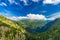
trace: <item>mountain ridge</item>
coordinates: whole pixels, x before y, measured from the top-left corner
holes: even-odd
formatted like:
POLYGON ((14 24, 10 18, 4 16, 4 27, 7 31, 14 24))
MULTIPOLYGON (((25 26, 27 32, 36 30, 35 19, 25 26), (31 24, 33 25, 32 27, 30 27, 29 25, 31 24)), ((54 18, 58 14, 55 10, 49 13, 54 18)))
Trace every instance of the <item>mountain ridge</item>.
POLYGON ((4 17, 5 16, 0 15, 0 40, 25 40, 26 39, 25 32, 26 32, 25 29, 24 29, 16 23, 11 20, 4 17))
POLYGON ((25 30, 21 27, 14 22, 8 19, 1 15, 0 16, 0 21, 2 21, 2 22, 7 24, 11 26, 12 28, 12 26, 17 29, 19 29, 19 27, 20 27, 20 31, 21 31, 24 33, 25 30), (23 29, 23 31, 21 30, 23 29))
MULTIPOLYGON (((32 20, 34 21, 31 20, 27 21, 23 20, 25 21, 20 21, 20 26, 18 23, 4 17, 5 16, 0 15, 0 39, 3 40, 50 40, 51 37, 51 40, 56 40, 54 39, 59 40, 60 40, 60 35, 59 37, 60 33, 60 18, 57 19, 53 21, 49 22, 45 24, 44 23, 46 22, 41 23, 43 22, 36 20, 38 21, 34 20, 36 21, 32 20), (34 29, 36 25, 39 29, 39 27, 41 28, 39 30, 40 32, 39 33, 35 33, 29 32, 26 30, 27 29, 22 27, 26 27, 26 26, 25 25, 27 25, 27 28, 28 27, 32 27, 31 28, 34 29), (44 24, 44 25, 40 25, 40 23, 44 24), (41 26, 43 27, 40 27, 40 26, 41 26), (23 25, 24 26, 22 26, 22 25, 23 25), (2 37, 3 37, 3 38, 2 39, 2 37)), ((30 29, 28 30, 32 31, 30 29)), ((35 32, 34 30, 33 32, 35 32)))

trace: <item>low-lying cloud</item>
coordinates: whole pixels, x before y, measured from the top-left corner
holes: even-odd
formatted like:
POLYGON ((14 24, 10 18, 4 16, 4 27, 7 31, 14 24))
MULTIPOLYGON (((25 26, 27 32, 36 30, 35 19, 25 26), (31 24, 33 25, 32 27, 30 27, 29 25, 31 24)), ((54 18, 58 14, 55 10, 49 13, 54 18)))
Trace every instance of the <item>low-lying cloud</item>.
POLYGON ((23 20, 27 19, 34 20, 54 20, 58 18, 60 18, 60 12, 56 12, 58 13, 54 13, 52 14, 47 17, 45 15, 39 14, 27 14, 26 16, 22 16, 16 17, 17 16, 8 17, 9 19, 14 20, 23 20))
POLYGON ((55 13, 49 16, 48 20, 54 20, 58 18, 60 18, 60 12, 56 12, 58 13, 55 13))
POLYGON ((43 3, 44 4, 54 4, 55 5, 60 3, 60 0, 44 0, 43 3))
POLYGON ((46 20, 46 17, 45 16, 41 14, 42 15, 38 14, 28 14, 25 16, 21 16, 17 17, 13 16, 14 17, 8 17, 9 19, 14 20, 22 20, 26 19, 35 20, 46 20))

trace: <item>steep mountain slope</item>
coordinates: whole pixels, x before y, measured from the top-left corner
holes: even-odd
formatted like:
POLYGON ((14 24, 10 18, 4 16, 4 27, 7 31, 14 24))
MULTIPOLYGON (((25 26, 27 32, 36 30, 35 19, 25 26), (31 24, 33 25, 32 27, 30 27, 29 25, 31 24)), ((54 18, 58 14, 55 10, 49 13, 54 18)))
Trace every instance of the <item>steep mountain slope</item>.
POLYGON ((27 39, 32 40, 60 40, 60 18, 57 19, 48 23, 40 29, 40 33, 36 34, 30 34, 32 33, 28 34, 29 36, 27 38, 27 39))
MULTIPOLYGON (((0 15, 0 40, 60 40, 60 18, 57 19, 48 23, 47 24, 44 22, 43 21, 37 21, 37 20, 22 20, 17 22, 19 22, 19 25, 15 22, 6 18, 4 16, 0 15), (40 33, 31 33, 31 32, 25 30, 26 28, 31 28, 29 30, 31 29, 31 30, 35 28, 40 27, 39 31, 40 31, 40 33), (22 28, 25 28, 25 29, 22 28), (41 25, 40 25, 41 24, 41 25), (46 24, 46 25, 45 24, 46 24), (21 26, 20 26, 21 25, 21 26)), ((33 30, 32 32, 34 32, 33 30)))
POLYGON ((25 35, 24 34, 26 31, 21 27, 14 22, 8 19, 1 15, 0 16, 0 40, 25 40, 25 35))
POLYGON ((33 33, 38 32, 40 32, 36 30, 40 30, 36 28, 40 28, 46 24, 47 22, 43 20, 20 20, 16 22, 18 23, 17 24, 21 26, 27 30, 27 31, 33 33))
MULTIPOLYGON (((50 23, 49 23, 46 25, 44 26, 48 28, 46 33, 47 33, 52 40, 60 40, 60 18, 59 18, 55 20, 50 23)), ((46 28, 45 27, 45 29, 46 29, 46 28)))
POLYGON ((59 27, 60 27, 60 18, 59 18, 55 20, 46 24, 46 25, 41 28, 41 30, 46 31, 46 30, 50 30, 50 28, 59 27))
POLYGON ((1 15, 0 16, 0 21, 3 21, 1 22, 8 24, 6 25, 10 25, 10 26, 15 28, 19 30, 24 33, 25 31, 25 30, 14 22, 8 19, 1 15))

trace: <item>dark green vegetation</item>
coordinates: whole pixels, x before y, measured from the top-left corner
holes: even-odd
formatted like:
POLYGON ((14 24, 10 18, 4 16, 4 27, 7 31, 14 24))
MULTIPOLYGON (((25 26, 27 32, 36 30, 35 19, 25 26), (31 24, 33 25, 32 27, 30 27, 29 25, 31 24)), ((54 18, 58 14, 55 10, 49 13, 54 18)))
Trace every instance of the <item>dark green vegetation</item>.
POLYGON ((44 26, 47 22, 43 20, 21 20, 17 21, 17 24, 21 26, 29 32, 32 33, 39 33, 40 30, 39 29, 43 27, 41 26, 44 26), (39 30, 36 30, 37 29, 39 30))
POLYGON ((1 14, 0 17, 0 40, 60 40, 60 18, 57 19, 53 21, 46 23, 46 22, 42 20, 43 21, 39 20, 22 20, 15 22, 2 16, 1 14), (37 31, 38 31, 38 32, 37 33, 37 31))
POLYGON ((21 25, 22 27, 24 27, 24 28, 28 28, 27 32, 28 32, 26 35, 27 36, 27 40, 60 40, 60 18, 57 19, 53 21, 46 23, 45 21, 41 21, 41 20, 20 20, 20 21, 18 21, 18 24, 21 25), (36 30, 38 30, 38 33, 36 33, 37 32, 36 30), (34 30, 35 28, 36 30, 34 30), (36 28, 37 28, 37 29, 36 28), (30 31, 29 31, 30 30, 30 31), (33 33, 32 33, 33 32, 33 33))

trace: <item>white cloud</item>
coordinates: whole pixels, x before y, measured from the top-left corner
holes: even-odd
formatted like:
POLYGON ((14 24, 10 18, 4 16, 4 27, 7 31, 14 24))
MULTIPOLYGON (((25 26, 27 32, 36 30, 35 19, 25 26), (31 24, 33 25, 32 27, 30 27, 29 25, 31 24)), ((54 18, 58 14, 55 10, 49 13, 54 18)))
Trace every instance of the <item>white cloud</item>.
POLYGON ((15 0, 8 0, 11 4, 15 2, 15 0))
POLYGON ((0 2, 0 6, 7 6, 7 3, 6 5, 3 1, 1 4, 0 2))
POLYGON ((27 4, 28 0, 19 0, 24 2, 24 5, 28 5, 28 2, 27 4))
POLYGON ((17 21, 17 20, 21 20, 28 19, 28 17, 18 16, 20 17, 13 16, 11 17, 6 17, 9 19, 17 21))
MULTIPOLYGON (((24 2, 24 5, 31 5, 29 4, 28 3, 29 0, 19 0, 24 2)), ((35 2, 39 2, 39 0, 31 0, 31 1, 35 2)))
POLYGON ((18 20, 18 18, 14 16, 12 17, 6 17, 9 19, 14 20, 18 20))
POLYGON ((29 19, 33 20, 37 19, 35 20, 46 20, 46 17, 44 15, 34 14, 29 14, 27 15, 29 19))
POLYGON ((60 3, 60 0, 44 0, 43 3, 44 4, 54 4, 55 5, 60 3))
POLYGON ((48 20, 55 20, 56 18, 60 18, 60 12, 56 12, 58 13, 55 13, 49 16, 48 20))
POLYGON ((15 3, 17 5, 19 4, 14 0, 8 0, 10 3, 11 4, 15 3))
POLYGON ((6 17, 12 20, 21 20, 25 19, 36 20, 55 20, 56 18, 60 18, 60 12, 58 12, 53 14, 52 14, 47 17, 41 14, 28 14, 25 16, 20 16, 18 17, 14 16, 6 17))
POLYGON ((16 16, 10 17, 8 17, 9 19, 16 20, 28 19, 33 20, 46 20, 46 17, 44 15, 34 14, 29 14, 25 16, 14 17, 16 16))
POLYGON ((34 2, 39 2, 39 0, 31 0, 34 2))

